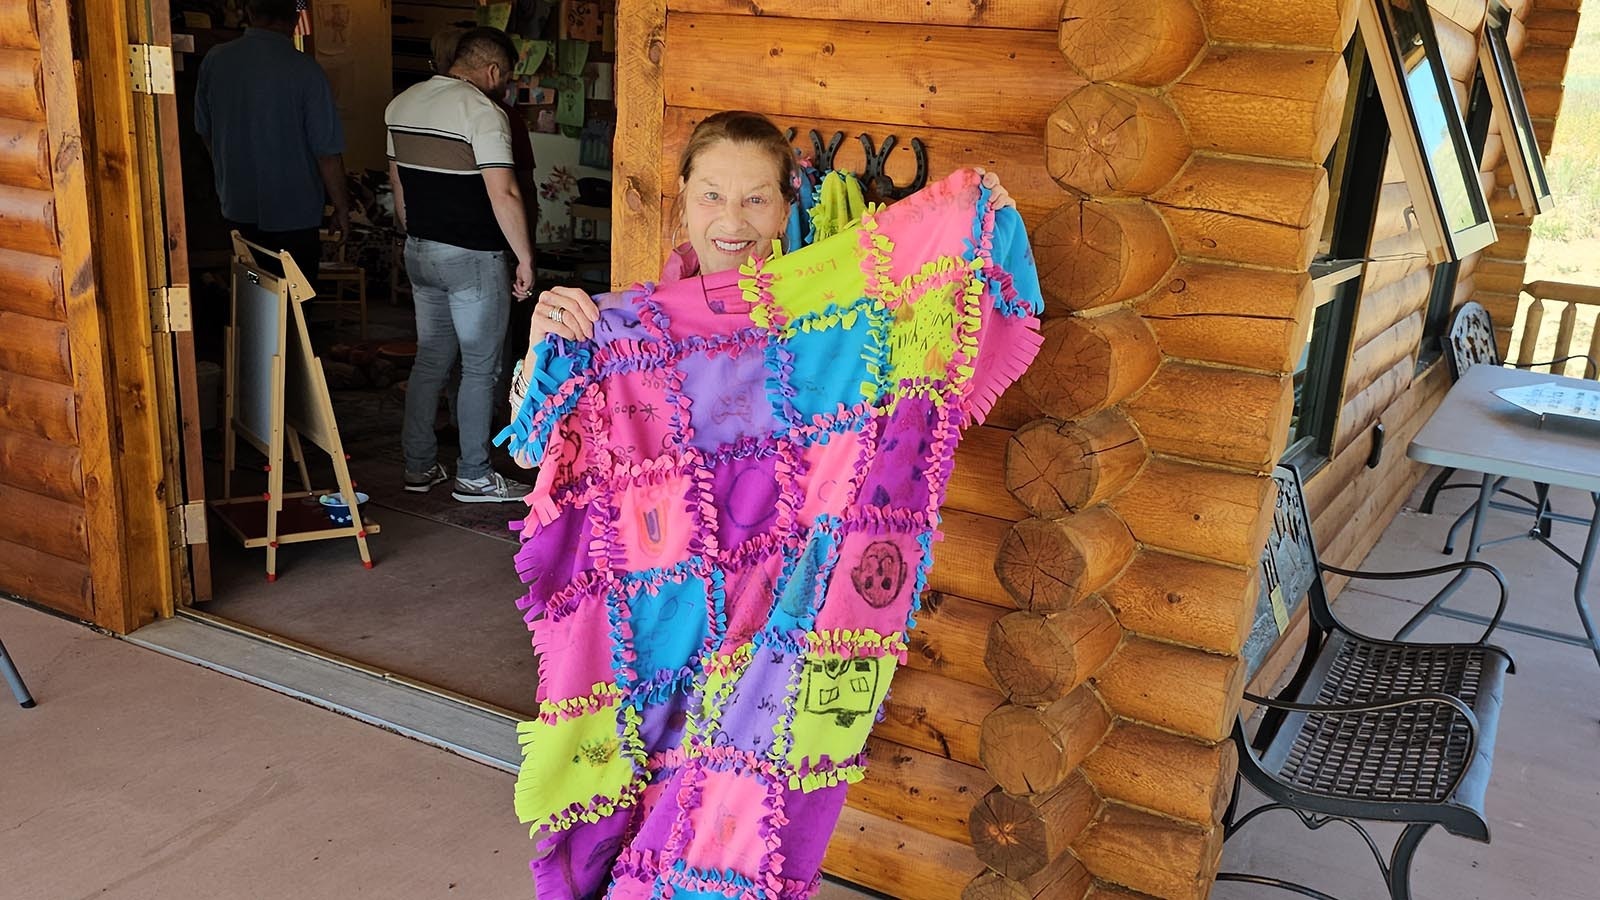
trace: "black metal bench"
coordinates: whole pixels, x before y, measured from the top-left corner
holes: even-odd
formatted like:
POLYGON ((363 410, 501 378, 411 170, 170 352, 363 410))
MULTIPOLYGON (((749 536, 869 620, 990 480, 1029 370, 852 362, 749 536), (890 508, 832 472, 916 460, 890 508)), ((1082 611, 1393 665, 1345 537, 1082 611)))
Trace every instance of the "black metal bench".
MULTIPOLYGON (((1232 734, 1239 751, 1239 776, 1267 797, 1267 803, 1239 815, 1239 784, 1224 819, 1225 841, 1261 814, 1290 809, 1312 830, 1342 820, 1363 835, 1394 900, 1409 900, 1411 859, 1424 836, 1436 824, 1459 836, 1489 842, 1484 808, 1504 679, 1514 669, 1509 654, 1487 642, 1506 607, 1505 581, 1493 566, 1480 562, 1462 562, 1410 572, 1362 573, 1325 565, 1317 559, 1297 471, 1280 466, 1274 474, 1279 489, 1274 524, 1261 564, 1261 598, 1244 655, 1253 678, 1298 608, 1309 602, 1307 639, 1297 671, 1275 698, 1245 693, 1245 699, 1266 709, 1253 739, 1242 715, 1232 734), (1470 569, 1485 571, 1500 585, 1499 605, 1484 635, 1475 643, 1408 643, 1366 636, 1342 624, 1329 607, 1322 572, 1367 579, 1410 579, 1470 569), (1387 859, 1361 821, 1401 822, 1406 826, 1387 859)), ((1226 871, 1217 880, 1261 884, 1324 900, 1337 900, 1330 895, 1282 878, 1226 871)))

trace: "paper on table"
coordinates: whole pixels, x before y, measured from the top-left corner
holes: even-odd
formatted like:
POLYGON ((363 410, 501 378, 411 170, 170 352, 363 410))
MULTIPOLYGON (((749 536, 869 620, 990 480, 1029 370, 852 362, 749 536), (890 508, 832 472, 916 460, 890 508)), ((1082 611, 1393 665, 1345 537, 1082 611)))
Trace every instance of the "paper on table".
POLYGON ((1600 391, 1568 387, 1555 382, 1548 382, 1539 384, 1497 389, 1491 392, 1515 405, 1541 416, 1554 415, 1600 421, 1600 391))

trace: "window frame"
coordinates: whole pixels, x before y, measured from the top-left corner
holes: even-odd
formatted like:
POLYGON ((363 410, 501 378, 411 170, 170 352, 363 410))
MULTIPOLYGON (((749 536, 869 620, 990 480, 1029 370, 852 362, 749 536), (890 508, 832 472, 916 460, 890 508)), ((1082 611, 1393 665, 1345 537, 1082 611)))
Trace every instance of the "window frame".
POLYGON ((1488 199, 1483 190, 1477 159, 1472 155, 1452 82, 1443 60, 1430 9, 1424 0, 1361 0, 1358 19, 1390 128, 1391 138, 1413 197, 1413 209, 1426 243, 1430 261, 1435 264, 1464 258, 1496 241, 1496 234, 1488 199), (1396 24, 1399 15, 1406 15, 1417 30, 1430 76, 1425 79, 1432 91, 1428 99, 1437 101, 1443 116, 1447 139, 1454 149, 1452 160, 1461 168, 1468 202, 1473 208, 1473 223, 1462 228, 1451 228, 1432 160, 1426 153, 1417 108, 1397 40, 1396 24))
POLYGON ((1485 80, 1491 102, 1493 119, 1498 126, 1516 189, 1516 194, 1525 214, 1530 217, 1550 211, 1554 205, 1542 154, 1526 103, 1525 93, 1509 45, 1510 10, 1497 0, 1489 0, 1485 23, 1479 43, 1479 68, 1485 80))
POLYGON ((1329 250, 1309 268, 1315 297, 1311 331, 1305 350, 1306 366, 1293 372, 1302 378, 1295 401, 1296 413, 1282 461, 1296 466, 1308 479, 1331 458, 1342 402, 1355 321, 1365 282, 1365 265, 1383 187, 1383 175, 1389 150, 1390 130, 1363 35, 1354 34, 1345 56, 1351 77, 1343 137, 1330 152, 1328 161, 1331 201, 1325 233, 1329 236, 1329 250))
MULTIPOLYGON (((1424 328, 1415 371, 1419 374, 1445 354, 1444 339, 1448 332, 1455 308, 1454 300, 1459 288, 1461 261, 1453 260, 1435 265, 1424 322, 1424 328)), ((1470 88, 1465 124, 1470 148, 1481 165, 1493 116, 1493 104, 1481 57, 1480 64, 1475 72, 1470 88)))

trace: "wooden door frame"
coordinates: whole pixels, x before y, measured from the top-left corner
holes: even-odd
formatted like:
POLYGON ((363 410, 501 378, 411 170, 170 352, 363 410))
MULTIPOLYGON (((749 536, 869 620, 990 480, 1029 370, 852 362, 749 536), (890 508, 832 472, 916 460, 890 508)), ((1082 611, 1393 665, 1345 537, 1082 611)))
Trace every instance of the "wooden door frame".
POLYGON ((176 587, 183 580, 169 532, 167 497, 178 487, 169 482, 162 426, 175 398, 158 377, 161 342, 156 340, 151 314, 152 223, 146 197, 152 189, 136 135, 150 135, 141 103, 154 102, 147 96, 136 102, 129 65, 130 23, 146 24, 143 0, 71 0, 81 71, 79 82, 93 265, 102 338, 99 346, 82 348, 103 368, 110 425, 111 473, 117 504, 110 521, 92 523, 91 546, 115 546, 117 559, 95 571, 95 623, 120 634, 172 613, 176 587))

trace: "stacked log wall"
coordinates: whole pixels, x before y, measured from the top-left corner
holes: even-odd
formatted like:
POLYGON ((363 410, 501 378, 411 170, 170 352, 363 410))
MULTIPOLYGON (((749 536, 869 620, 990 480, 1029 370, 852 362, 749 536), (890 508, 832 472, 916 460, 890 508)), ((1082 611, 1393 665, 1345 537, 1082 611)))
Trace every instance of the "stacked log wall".
POLYGON ((116 626, 123 610, 121 550, 104 341, 90 251, 89 187, 84 158, 87 141, 80 125, 67 9, 65 1, 25 0, 6 4, 0 14, 0 591, 23 597, 77 617, 116 626))
MULTIPOLYGON (((933 179, 961 165, 999 170, 1027 222, 1037 222, 1056 211, 1068 196, 1046 172, 1043 149, 1048 113, 1083 82, 1056 49, 1057 4, 1020 1, 973 6, 964 2, 811 4, 787 0, 753 5, 725 0, 660 0, 622 8, 619 24, 619 111, 613 269, 618 285, 654 278, 673 238, 678 155, 697 122, 714 111, 750 108, 795 131, 795 146, 810 151, 813 128, 825 140, 843 132, 835 167, 863 172, 866 156, 858 135, 869 135, 878 148, 891 133, 899 139, 884 168, 897 185, 911 183, 917 169, 910 139, 922 140, 933 179), (730 63, 742 76, 729 82, 730 63)), ((1007 702, 986 661, 1006 639, 1038 659, 1074 642, 1076 630, 1033 627, 994 569, 997 549, 1029 509, 1004 490, 1006 446, 1026 415, 999 415, 969 431, 957 456, 941 527, 943 534, 911 639, 908 666, 900 671, 869 745, 868 777, 852 790, 824 867, 835 875, 900 897, 955 898, 984 868, 972 846, 971 823, 997 782, 984 765, 983 725, 988 714, 1007 702)), ((1081 665, 1104 648, 1108 613, 1086 622, 1081 665)), ((1043 890, 1076 883, 1082 871, 1070 867, 1035 880, 1043 890)), ((1089 815, 1094 808, 1078 803, 1074 814, 1089 815)))

